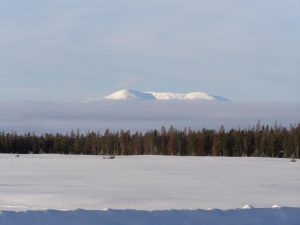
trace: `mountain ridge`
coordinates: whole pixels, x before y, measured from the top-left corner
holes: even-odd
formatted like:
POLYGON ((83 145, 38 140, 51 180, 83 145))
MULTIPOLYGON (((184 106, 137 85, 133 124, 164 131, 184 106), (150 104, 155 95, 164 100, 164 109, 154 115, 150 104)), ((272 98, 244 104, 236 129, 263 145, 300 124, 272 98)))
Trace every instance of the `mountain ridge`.
POLYGON ((154 92, 150 91, 144 92, 136 90, 130 89, 122 89, 104 97, 104 99, 109 100, 160 100, 158 101, 165 100, 195 100, 216 101, 229 101, 229 100, 223 97, 214 95, 211 95, 204 92, 198 92, 200 91, 184 93, 168 92, 154 92))

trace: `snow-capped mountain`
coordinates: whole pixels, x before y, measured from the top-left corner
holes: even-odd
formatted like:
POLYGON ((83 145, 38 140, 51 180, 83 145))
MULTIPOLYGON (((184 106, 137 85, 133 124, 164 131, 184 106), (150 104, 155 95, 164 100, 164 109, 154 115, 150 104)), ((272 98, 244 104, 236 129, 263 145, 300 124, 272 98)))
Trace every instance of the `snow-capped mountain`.
POLYGON ((212 95, 202 92, 179 93, 165 92, 143 92, 135 90, 127 89, 123 89, 104 97, 105 99, 112 100, 127 100, 131 99, 142 100, 196 100, 217 101, 227 101, 227 99, 219 96, 216 96, 212 95))
POLYGON ((122 90, 120 90, 109 95, 104 97, 105 99, 116 100, 137 99, 144 100, 153 100, 157 99, 150 93, 142 92, 136 90, 124 89, 122 90))

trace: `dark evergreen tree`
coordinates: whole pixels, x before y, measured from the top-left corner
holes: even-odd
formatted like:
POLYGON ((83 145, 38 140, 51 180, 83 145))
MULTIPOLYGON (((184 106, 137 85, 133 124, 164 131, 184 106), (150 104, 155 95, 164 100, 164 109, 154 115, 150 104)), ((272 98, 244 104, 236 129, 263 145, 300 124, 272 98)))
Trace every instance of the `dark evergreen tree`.
POLYGON ((204 156, 208 155, 219 156, 256 156, 279 157, 299 157, 300 139, 300 124, 291 126, 287 128, 275 123, 273 126, 261 125, 259 121, 258 124, 252 128, 244 129, 232 129, 227 132, 222 125, 218 131, 206 129, 196 131, 191 129, 178 130, 171 126, 167 131, 163 126, 159 132, 156 130, 150 130, 144 133, 138 132, 131 134, 130 131, 111 132, 109 129, 105 130, 104 134, 92 132, 84 134, 79 131, 65 134, 49 134, 37 135, 33 133, 27 133, 19 135, 15 132, 8 133, 0 132, 0 153, 17 153, 21 154, 32 153, 50 153, 69 154, 120 155, 143 154, 170 155, 191 155, 204 156))

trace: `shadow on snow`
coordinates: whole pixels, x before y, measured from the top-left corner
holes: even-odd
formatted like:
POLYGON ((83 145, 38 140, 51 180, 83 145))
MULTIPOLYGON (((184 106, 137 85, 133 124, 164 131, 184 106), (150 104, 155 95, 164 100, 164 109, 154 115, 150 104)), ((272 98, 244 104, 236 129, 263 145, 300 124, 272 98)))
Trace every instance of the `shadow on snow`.
POLYGON ((241 209, 221 210, 217 209, 209 210, 168 210, 154 211, 132 210, 116 210, 110 209, 101 211, 93 210, 86 210, 80 209, 68 211, 51 210, 41 211, 25 211, 21 212, 9 211, 4 211, 0 212, 0 224, 3 225, 60 225, 80 225, 84 224, 93 225, 119 225, 123 224, 134 225, 190 225, 198 224, 213 225, 233 225, 237 224, 250 225, 284 225, 300 225, 300 208, 291 208, 285 207, 283 208, 261 208, 241 209))

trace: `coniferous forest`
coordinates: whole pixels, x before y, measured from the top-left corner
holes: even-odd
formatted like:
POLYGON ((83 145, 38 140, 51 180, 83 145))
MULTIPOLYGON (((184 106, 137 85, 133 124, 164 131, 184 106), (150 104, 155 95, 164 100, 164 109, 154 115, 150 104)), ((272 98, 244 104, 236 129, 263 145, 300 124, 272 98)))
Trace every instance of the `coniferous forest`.
POLYGON ((231 129, 226 131, 222 125, 219 130, 206 129, 198 130, 187 129, 179 130, 171 126, 167 130, 164 126, 159 130, 150 130, 144 133, 140 132, 132 133, 124 130, 112 132, 108 129, 102 133, 89 132, 84 134, 77 131, 72 131, 67 134, 54 134, 48 133, 41 135, 36 135, 32 133, 18 134, 16 132, 6 133, 4 132, 0 133, 0 153, 15 153, 26 154, 30 153, 35 154, 41 153, 76 154, 109 155, 169 155, 192 156, 232 156, 236 157, 241 156, 272 157, 299 157, 300 135, 300 124, 296 125, 291 125, 287 128, 276 124, 272 126, 262 125, 258 122, 256 126, 246 129, 231 129))

